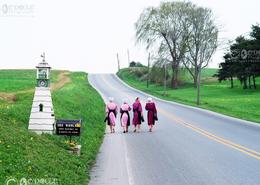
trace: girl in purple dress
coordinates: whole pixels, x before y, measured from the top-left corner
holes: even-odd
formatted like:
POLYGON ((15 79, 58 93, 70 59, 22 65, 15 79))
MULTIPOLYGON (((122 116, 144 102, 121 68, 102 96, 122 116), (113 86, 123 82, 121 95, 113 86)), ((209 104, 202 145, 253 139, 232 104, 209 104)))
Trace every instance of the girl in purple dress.
POLYGON ((154 122, 158 120, 157 115, 157 111, 156 106, 154 102, 152 102, 152 97, 151 99, 149 96, 148 101, 146 104, 145 108, 148 112, 147 113, 147 120, 149 128, 149 131, 152 132, 153 125, 156 123, 154 122))
POLYGON ((134 126, 135 127, 134 132, 138 131, 138 132, 140 131, 140 127, 141 123, 143 120, 143 116, 142 107, 140 102, 139 97, 137 97, 133 105, 133 120, 132 122, 134 126))

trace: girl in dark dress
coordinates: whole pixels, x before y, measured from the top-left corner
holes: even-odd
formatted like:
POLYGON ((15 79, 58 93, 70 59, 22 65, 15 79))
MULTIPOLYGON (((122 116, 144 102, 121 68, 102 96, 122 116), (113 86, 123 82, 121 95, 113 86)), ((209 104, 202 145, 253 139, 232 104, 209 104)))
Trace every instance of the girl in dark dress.
POLYGON ((141 104, 139 100, 139 97, 137 97, 133 105, 133 120, 132 122, 134 126, 134 132, 138 131, 138 132, 140 131, 140 127, 141 123, 143 120, 143 113, 141 104))
POLYGON ((147 113, 147 120, 149 128, 149 131, 152 132, 153 125, 156 123, 154 122, 158 120, 157 115, 157 111, 156 106, 154 102, 152 102, 152 97, 151 99, 149 96, 148 101, 146 104, 145 108, 148 112, 147 113))

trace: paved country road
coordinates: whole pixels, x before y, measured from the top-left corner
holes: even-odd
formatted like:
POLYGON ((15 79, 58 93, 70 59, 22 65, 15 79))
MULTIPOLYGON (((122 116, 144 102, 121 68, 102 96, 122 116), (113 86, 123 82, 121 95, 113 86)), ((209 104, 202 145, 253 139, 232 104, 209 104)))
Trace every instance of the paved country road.
MULTIPOLYGON (((146 122, 142 124, 142 131, 139 133, 133 133, 131 128, 129 134, 123 134, 118 121, 115 134, 110 134, 107 129, 104 140, 102 145, 95 165, 92 170, 90 185, 195 185, 260 185, 260 126, 236 119, 202 110, 163 101, 155 99, 158 109, 158 115, 159 121, 156 125, 154 132, 149 133, 146 122)), ((105 100, 111 96, 115 98, 116 103, 122 105, 122 98, 126 98, 132 103, 137 96, 141 98, 143 107, 147 97, 147 95, 130 88, 123 83, 113 74, 89 74, 89 82, 100 92, 105 100)))

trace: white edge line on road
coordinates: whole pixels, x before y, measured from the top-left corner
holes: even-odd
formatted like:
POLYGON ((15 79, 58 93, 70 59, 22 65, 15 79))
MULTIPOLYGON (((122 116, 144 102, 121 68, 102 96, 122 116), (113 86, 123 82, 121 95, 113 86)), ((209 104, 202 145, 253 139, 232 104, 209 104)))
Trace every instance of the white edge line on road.
POLYGON ((126 168, 128 176, 128 181, 129 185, 133 185, 135 184, 133 178, 133 176, 130 170, 131 168, 130 158, 128 156, 128 150, 127 150, 125 138, 124 138, 123 142, 124 141, 125 156, 126 166, 126 168))
POLYGON ((231 120, 236 121, 238 121, 244 124, 247 124, 255 126, 260 127, 260 124, 253 122, 245 120, 240 119, 238 118, 232 117, 215 112, 208 110, 197 107, 195 107, 171 101, 165 100, 162 99, 149 94, 140 90, 134 88, 129 85, 121 79, 115 74, 111 74, 113 75, 123 84, 129 88, 135 91, 145 95, 153 98, 162 102, 164 102, 175 105, 180 106, 186 108, 188 108, 203 112, 208 113, 212 115, 217 116, 231 120))
POLYGON ((105 104, 106 104, 107 101, 108 103, 108 98, 106 98, 102 92, 98 90, 96 86, 93 84, 92 83, 89 79, 89 75, 93 75, 92 74, 88 74, 88 79, 87 79, 89 84, 100 94, 105 104))
MULTIPOLYGON (((125 153, 126 169, 128 177, 128 181, 129 185, 134 185, 132 173, 130 171, 130 159, 129 159, 127 150, 126 143, 125 144, 125 153)), ((98 90, 96 86, 92 84, 92 83, 89 79, 89 73, 88 75, 88 79, 87 79, 89 83, 101 96, 105 104, 108 100, 101 91, 98 90)), ((125 138, 124 141, 125 143, 125 138)), ((101 73, 100 75, 102 75, 101 73)))

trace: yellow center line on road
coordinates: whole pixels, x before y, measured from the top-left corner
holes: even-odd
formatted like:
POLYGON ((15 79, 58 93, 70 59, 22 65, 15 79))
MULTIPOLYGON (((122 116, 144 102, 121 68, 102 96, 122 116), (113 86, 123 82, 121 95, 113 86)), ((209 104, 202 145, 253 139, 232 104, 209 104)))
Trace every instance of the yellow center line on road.
POLYGON ((181 124, 186 127, 191 129, 196 132, 209 138, 210 139, 220 143, 237 150, 246 154, 259 160, 260 160, 260 153, 245 147, 241 145, 235 143, 223 138, 213 134, 189 123, 170 113, 162 109, 159 110, 159 111, 166 116, 172 120, 176 121, 177 123, 181 124))
MULTIPOLYGON (((260 160, 260 153, 258 152, 243 146, 228 140, 216 135, 215 135, 192 124, 169 112, 161 108, 158 108, 158 112, 159 112, 175 122, 193 130, 194 131, 210 139, 229 147, 248 155, 257 159, 260 160)), ((119 89, 117 89, 111 85, 103 75, 102 74, 102 78, 105 83, 112 89, 116 91, 119 91, 119 89)), ((128 98, 132 99, 134 97, 129 94, 125 92, 121 92, 124 93, 128 98)))

